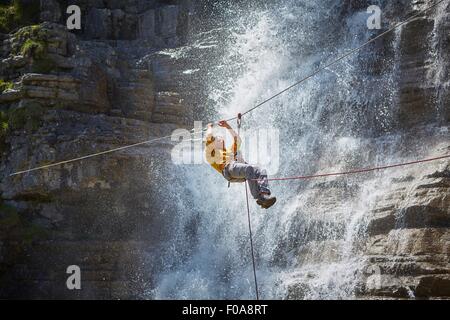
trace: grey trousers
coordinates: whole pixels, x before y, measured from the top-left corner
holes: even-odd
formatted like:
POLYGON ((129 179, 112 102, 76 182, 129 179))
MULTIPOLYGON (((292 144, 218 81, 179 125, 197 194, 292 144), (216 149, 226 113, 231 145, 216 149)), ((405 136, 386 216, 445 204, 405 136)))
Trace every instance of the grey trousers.
POLYGON ((270 195, 270 190, 268 186, 267 176, 266 171, 259 168, 259 167, 248 164, 233 161, 226 165, 223 171, 223 175, 226 180, 230 181, 234 179, 242 179, 247 181, 253 198, 256 199, 261 199, 261 193, 265 193, 270 195))

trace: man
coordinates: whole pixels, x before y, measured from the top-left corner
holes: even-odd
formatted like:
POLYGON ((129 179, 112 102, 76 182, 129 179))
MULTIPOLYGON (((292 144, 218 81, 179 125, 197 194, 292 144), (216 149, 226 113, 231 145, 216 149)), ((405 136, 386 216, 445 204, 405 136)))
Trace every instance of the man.
POLYGON ((271 197, 271 193, 268 186, 267 176, 266 171, 252 165, 247 164, 238 153, 241 142, 240 138, 227 122, 223 120, 217 124, 221 127, 226 128, 233 137, 233 145, 228 150, 225 146, 225 139, 221 136, 215 136, 213 132, 213 124, 208 124, 206 139, 206 158, 209 164, 216 170, 223 175, 224 178, 230 182, 248 182, 252 196, 261 207, 267 209, 274 205, 276 201, 276 197, 271 197))

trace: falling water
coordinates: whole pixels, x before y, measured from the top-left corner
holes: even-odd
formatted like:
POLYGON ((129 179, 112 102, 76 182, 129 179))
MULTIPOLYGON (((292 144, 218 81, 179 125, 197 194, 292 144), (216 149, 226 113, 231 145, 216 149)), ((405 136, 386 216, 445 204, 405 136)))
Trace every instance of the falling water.
MULTIPOLYGON (((381 48, 376 45, 367 48, 244 117, 244 136, 269 128, 279 132, 279 167, 270 168, 270 175, 285 176, 342 170, 397 161, 400 139, 392 128, 395 124, 395 99, 396 37, 395 33, 385 44, 394 53, 378 54, 381 48)), ((262 298, 273 299, 340 299, 353 298, 357 293, 366 263, 359 240, 365 237, 368 215, 380 195, 389 189, 389 179, 396 176, 395 172, 353 177, 307 181, 273 182, 272 188, 279 201, 274 208, 263 212, 253 201, 250 207, 252 215, 258 279, 262 298)), ((218 27, 217 49, 221 58, 215 61, 204 84, 209 96, 211 108, 204 114, 227 118, 247 109, 298 80, 346 50, 353 48, 366 41, 376 33, 367 29, 366 20, 368 16, 364 9, 352 12, 335 0, 313 1, 298 1, 280 0, 264 6, 243 7, 223 4, 222 25, 218 27)), ((226 181, 207 165, 184 165, 173 170, 168 198, 174 211, 167 215, 171 222, 171 240, 164 243, 158 257, 162 267, 155 280, 155 287, 148 295, 153 298, 228 299, 255 298, 245 206, 244 184, 235 184, 228 189, 226 181)), ((248 151, 255 142, 247 139, 244 148, 248 151)), ((262 163, 266 160, 261 157, 256 161, 262 163)))

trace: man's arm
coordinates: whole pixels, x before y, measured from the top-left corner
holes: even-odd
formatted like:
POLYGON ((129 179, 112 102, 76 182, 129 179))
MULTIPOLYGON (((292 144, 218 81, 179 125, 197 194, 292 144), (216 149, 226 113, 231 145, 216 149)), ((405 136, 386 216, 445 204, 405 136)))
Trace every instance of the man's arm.
POLYGON ((212 141, 213 137, 213 124, 211 123, 210 122, 207 126, 206 139, 206 143, 210 143, 212 141))
POLYGON ((228 123, 227 121, 223 120, 221 121, 219 121, 218 125, 227 129, 230 134, 232 135, 233 139, 233 151, 234 149, 236 153, 238 149, 241 144, 241 139, 237 133, 234 130, 228 123))

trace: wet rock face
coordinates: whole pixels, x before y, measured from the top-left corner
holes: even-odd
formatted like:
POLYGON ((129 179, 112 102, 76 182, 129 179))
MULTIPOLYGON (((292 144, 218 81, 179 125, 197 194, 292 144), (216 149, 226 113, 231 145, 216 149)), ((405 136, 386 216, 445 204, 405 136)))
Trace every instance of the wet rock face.
MULTIPOLYGON (((369 135, 380 134, 381 136, 392 130, 406 131, 413 126, 438 123, 443 124, 448 123, 448 108, 441 107, 448 103, 447 67, 448 53, 449 11, 448 4, 444 3, 437 8, 430 10, 425 14, 421 14, 404 26, 370 44, 358 54, 358 59, 355 63, 356 69, 361 79, 355 74, 355 81, 370 81, 365 85, 354 89, 358 97, 368 97, 367 101, 348 101, 351 107, 352 114, 358 114, 358 120, 354 131, 362 130, 358 128, 361 123, 368 122, 367 127, 371 129, 369 135), (385 105, 396 104, 396 108, 391 108, 392 116, 382 120, 380 115, 384 112, 372 104, 373 99, 385 105), (389 99, 385 99, 395 87, 396 94, 389 99), (392 82, 385 76, 391 74, 392 82), (383 87, 389 87, 389 91, 383 91, 383 87), (359 115, 360 110, 364 110, 364 114, 359 115)), ((413 14, 432 5, 429 0, 422 3, 412 3, 385 1, 381 1, 377 4, 381 10, 381 28, 385 30, 405 20, 407 13, 413 14)), ((369 6, 375 4, 370 1, 344 1, 339 14, 342 20, 346 20, 350 27, 342 29, 342 34, 349 36, 359 32, 353 27, 351 21, 361 15, 367 16, 366 11, 369 6)), ((379 34, 375 30, 371 37, 379 34)), ((335 114, 340 114, 338 108, 335 114)))
MULTIPOLYGON (((220 53, 201 48, 203 42, 187 42, 192 16, 192 1, 120 0, 111 1, 77 0, 82 10, 83 30, 71 33, 64 28, 66 1, 41 0, 40 25, 18 30, 8 35, 0 35, 0 77, 12 85, 0 94, 1 127, 0 136, 0 298, 142 298, 152 289, 154 275, 159 266, 157 246, 169 236, 169 221, 163 212, 170 212, 171 204, 164 201, 164 192, 174 168, 162 164, 170 162, 170 145, 163 143, 140 147, 9 178, 11 173, 170 134, 174 128, 191 126, 195 115, 201 113, 207 97, 202 90, 203 77, 209 66, 220 53), (79 265, 83 271, 83 290, 78 292, 66 290, 66 269, 70 265, 79 265)), ((377 279, 368 274, 351 275, 352 281, 348 294, 364 298, 382 297, 409 298, 449 297, 449 227, 449 175, 448 160, 414 171, 403 170, 368 209, 369 219, 361 230, 357 230, 358 240, 354 245, 366 260, 365 269, 379 272, 377 279)), ((366 76, 380 77, 388 68, 382 59, 390 58, 397 67, 394 74, 398 94, 394 130, 412 135, 406 145, 427 145, 427 151, 444 152, 430 136, 418 142, 413 137, 436 125, 448 126, 450 111, 446 106, 450 95, 448 91, 449 7, 429 18, 419 18, 374 48, 383 54, 361 62, 360 68, 368 70, 366 76)), ((361 188, 355 185, 371 184, 369 177, 351 185, 342 180, 309 186, 302 194, 315 211, 313 217, 305 217, 305 212, 299 212, 288 232, 297 235, 280 241, 274 264, 305 266, 309 258, 313 266, 304 274, 299 274, 286 298, 308 298, 308 279, 313 278, 319 266, 340 261, 348 241, 348 227, 351 221, 342 218, 360 196, 361 188), (282 254, 285 250, 296 254, 296 261, 292 262, 282 254)), ((369 1, 345 1, 341 13, 344 18, 368 7, 369 1)), ((406 11, 403 5, 389 1, 386 11, 389 17, 396 18, 406 11)), ((372 115, 364 115, 370 128, 372 115)), ((206 42, 204 48, 215 46, 206 42)))
MULTIPOLYGON (((292 228, 286 231, 286 240, 279 244, 279 254, 273 262, 278 266, 290 265, 294 270, 290 275, 285 296, 289 299, 349 298, 368 299, 433 299, 450 297, 448 282, 450 271, 450 223, 449 180, 448 171, 450 163, 448 159, 410 167, 397 168, 394 172, 385 171, 379 175, 330 179, 325 185, 313 183, 300 193, 300 208, 313 208, 311 212, 307 210, 299 212, 291 224, 292 228), (346 192, 346 185, 359 186, 351 192, 346 192), (295 259, 283 255, 286 251, 294 254, 295 259), (326 227, 317 228, 320 224, 326 227)), ((445 154, 449 151, 448 135, 441 137, 441 145, 428 146, 426 150, 431 154, 445 154)))
MULTIPOLYGON (((449 232, 450 228, 449 175, 449 161, 442 161, 440 165, 427 164, 410 175, 405 174, 403 179, 393 181, 393 188, 381 198, 377 206, 373 211, 367 228, 368 238, 366 245, 366 252, 370 265, 380 271, 381 275, 376 286, 366 287, 365 295, 385 297, 410 298, 450 297, 449 282, 450 267, 449 258, 450 251, 449 232)), ((441 8, 425 17, 416 19, 402 29, 398 36, 397 50, 398 68, 397 72, 398 98, 398 123, 401 131, 407 131, 411 128, 418 128, 426 123, 428 127, 443 125, 448 127, 448 108, 442 106, 447 105, 448 92, 448 78, 444 78, 445 70, 448 63, 448 36, 449 4, 444 4, 441 8)), ((431 149, 436 142, 436 137, 431 136, 422 143, 431 149)), ((445 154, 449 149, 444 148, 434 154, 445 154)))
POLYGON ((44 22, 53 22, 58 23, 61 19, 63 13, 64 13, 61 9, 60 3, 56 0, 44 0, 40 1, 40 20, 44 22))
MULTIPOLYGON (((292 266, 293 272, 288 271, 286 297, 291 299, 356 298, 437 299, 450 297, 448 282, 450 271, 450 242, 449 161, 446 159, 409 168, 382 171, 378 176, 366 175, 344 179, 329 179, 323 184, 312 182, 299 191, 296 211, 287 224, 289 228, 280 238, 273 263, 278 267, 292 266), (296 252, 294 262, 285 252, 296 252), (350 186, 356 187, 351 193, 345 193, 350 186)), ((358 96, 370 96, 367 102, 360 103, 355 111, 364 110, 364 116, 357 115, 357 125, 369 141, 369 147, 358 149, 356 157, 373 152, 370 162, 379 164, 401 162, 393 159, 420 159, 449 153, 448 90, 448 25, 450 8, 447 3, 419 17, 359 54, 355 73, 365 79, 369 85, 355 86, 351 94, 360 90, 358 96), (377 83, 378 76, 391 72, 393 81, 389 83, 390 91, 395 93, 391 101, 373 99, 371 82, 377 83), (374 105, 374 101, 386 103, 392 116, 386 132, 380 128, 373 114, 379 114, 374 105)), ((413 4, 386 1, 381 3, 384 17, 393 24, 402 20, 406 13, 420 10, 432 5, 432 0, 413 4)), ((345 1, 341 12, 348 20, 371 5, 370 1, 345 1)), ((330 166, 322 167, 323 172, 341 171, 332 167, 336 161, 330 161, 330 166)), ((344 163, 351 168, 365 167, 359 161, 351 165, 344 163)), ((336 115, 350 106, 339 106, 336 115)), ((333 115, 326 114, 325 124, 330 119, 333 115)))
MULTIPOLYGON (((158 264, 146 257, 155 256, 154 247, 167 237, 167 221, 161 213, 168 205, 159 201, 164 195, 163 181, 168 179, 168 167, 162 164, 170 164, 170 145, 166 143, 147 145, 27 174, 9 177, 11 173, 171 134, 174 129, 187 125, 185 95, 174 84, 160 88, 154 84, 162 82, 163 73, 155 73, 152 66, 162 59, 159 50, 182 45, 188 1, 173 6, 157 1, 80 1, 84 26, 82 32, 70 32, 64 27, 66 1, 41 0, 40 25, 26 27, 2 36, 0 48, 0 77, 9 85, 0 95, 1 127, 0 148, 0 298, 138 298, 151 288, 153 270, 158 264), (78 265, 85 271, 82 291, 68 291, 65 285, 68 265, 78 265)), ((182 74, 183 70, 171 70, 172 74, 182 74)))
POLYGON ((379 203, 385 209, 375 209, 368 225, 368 236, 366 253, 371 264, 377 267, 381 272, 381 278, 378 287, 367 288, 366 294, 407 298, 412 296, 420 298, 427 297, 450 297, 448 279, 450 272, 449 256, 450 252, 450 203, 448 197, 449 188, 448 163, 430 174, 426 174, 431 168, 426 169, 422 178, 407 182, 396 183, 392 191, 383 198, 379 199, 379 203))
MULTIPOLYGON (((84 0, 76 3, 82 11, 82 31, 78 33, 85 39, 110 40, 140 40, 152 42, 153 47, 163 48, 168 46, 175 47, 184 43, 189 27, 189 16, 187 12, 192 6, 190 1, 172 1, 176 4, 167 4, 170 2, 151 0, 146 0, 94 1, 84 0)), ((51 22, 62 23, 67 15, 65 9, 68 5, 67 1, 59 0, 42 0, 40 17, 42 22, 51 22)))
MULTIPOLYGON (((448 90, 446 72, 448 64, 448 38, 449 26, 448 22, 450 17, 449 5, 444 3, 439 9, 424 17, 419 17, 401 29, 398 40, 398 55, 399 67, 397 71, 398 87, 398 100, 399 104, 398 119, 401 129, 406 129, 415 126, 428 123, 437 123, 444 124, 448 123, 448 108, 440 107, 448 104, 448 90)), ((414 9, 419 10, 432 4, 428 2, 421 6, 414 9)))

